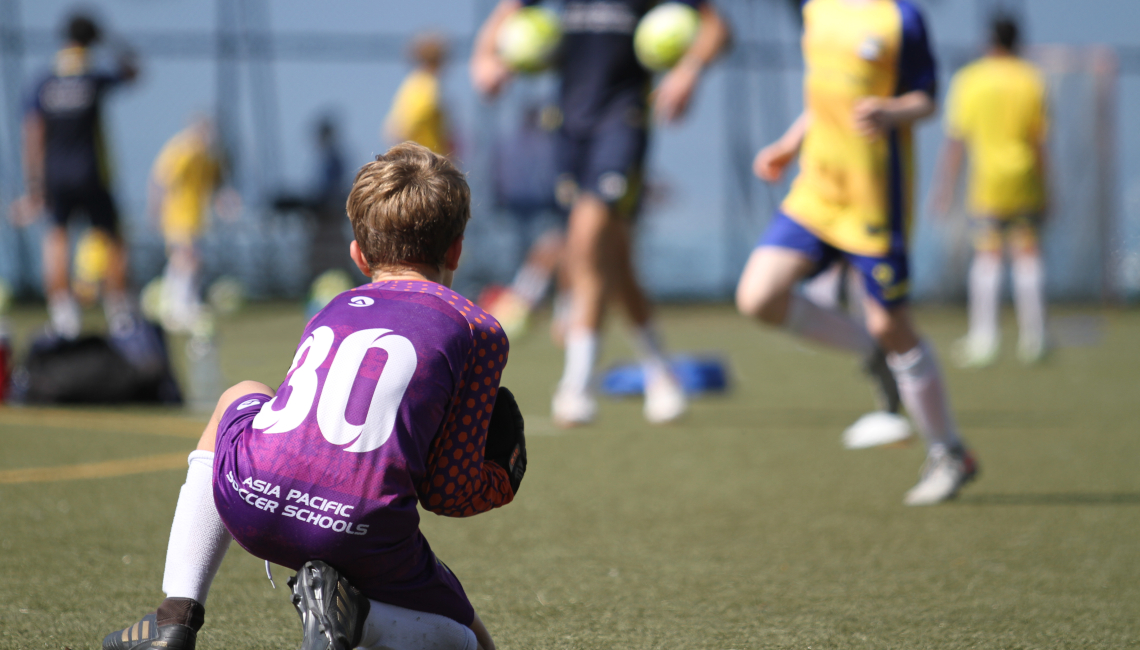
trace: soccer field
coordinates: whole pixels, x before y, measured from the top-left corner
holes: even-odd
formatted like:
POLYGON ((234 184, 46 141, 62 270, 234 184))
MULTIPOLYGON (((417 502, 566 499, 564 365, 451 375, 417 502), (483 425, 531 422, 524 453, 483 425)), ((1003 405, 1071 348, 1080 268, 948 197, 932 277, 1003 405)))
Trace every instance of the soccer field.
MULTIPOLYGON (((956 501, 933 508, 906 508, 900 503, 923 459, 922 447, 844 451, 839 434, 872 403, 853 359, 801 345, 753 326, 726 307, 667 307, 662 324, 672 349, 719 352, 730 361, 734 386, 728 395, 698 400, 684 422, 659 428, 643 423, 639 401, 603 401, 598 425, 573 431, 556 430, 549 421, 549 400, 562 360, 540 325, 529 337, 515 341, 503 383, 514 391, 527 418, 529 471, 514 504, 465 521, 426 515, 422 527, 438 555, 455 570, 501 648, 877 648, 1140 648, 1140 381, 1140 312, 1058 310, 1053 319, 1060 348, 1043 366, 1025 369, 1008 352, 997 366, 983 371, 947 370, 961 429, 977 450, 982 474, 956 501)), ((174 409, 0 409, 0 544, 6 564, 0 584, 0 648, 95 648, 106 633, 133 622, 159 602, 166 542, 177 494, 204 417, 174 409)), ((234 545, 210 594, 200 649, 297 647, 302 633, 284 584, 291 571, 276 569, 277 590, 270 587, 261 563, 234 545)), ((226 380, 256 379, 276 386, 288 365, 305 319, 298 306, 254 305, 221 326, 221 356, 226 380)), ((917 318, 945 358, 953 338, 966 329, 962 311, 922 309, 917 318)), ((607 362, 631 356, 616 326, 606 347, 607 362)), ((42 314, 20 311, 16 328, 25 333, 42 314)))

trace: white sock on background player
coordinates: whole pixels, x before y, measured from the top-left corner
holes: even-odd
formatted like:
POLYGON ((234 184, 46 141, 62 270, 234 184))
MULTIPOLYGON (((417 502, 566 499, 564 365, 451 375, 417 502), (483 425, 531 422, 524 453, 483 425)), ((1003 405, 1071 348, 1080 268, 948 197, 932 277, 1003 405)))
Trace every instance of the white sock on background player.
POLYGON ((645 373, 646 378, 668 372, 668 363, 655 328, 651 322, 646 325, 634 328, 632 333, 633 339, 633 346, 645 373))
POLYGON ((988 351, 996 348, 999 343, 999 317, 1002 263, 1000 257, 993 255, 974 255, 969 272, 969 327, 967 339, 977 350, 988 351))
POLYGON ((1044 270, 1039 255, 1019 255, 1014 257, 1012 268, 1015 304, 1019 328, 1019 347, 1024 350, 1037 349, 1045 345, 1045 336, 1044 270))
POLYGON ((937 358, 934 352, 925 341, 920 341, 919 345, 904 354, 887 354, 887 361, 896 379, 901 400, 908 413, 926 440, 929 450, 940 446, 948 450, 952 450, 962 446, 950 408, 937 358))
POLYGON ((366 649, 407 650, 475 650, 478 644, 475 634, 470 628, 444 616, 412 610, 371 600, 370 609, 358 647, 366 649))
POLYGON ((576 330, 569 333, 566 340, 565 366, 558 390, 579 395, 588 391, 597 359, 599 347, 599 339, 598 332, 591 330, 576 330))
POLYGON ((792 293, 783 327, 790 332, 827 346, 866 355, 875 349, 875 343, 864 327, 837 310, 822 307, 801 294, 792 293))
POLYGON ((186 481, 180 491, 170 535, 163 580, 163 590, 169 598, 190 598, 204 605, 210 587, 232 539, 219 517, 214 500, 212 484, 214 453, 197 449, 188 456, 189 466, 186 481))

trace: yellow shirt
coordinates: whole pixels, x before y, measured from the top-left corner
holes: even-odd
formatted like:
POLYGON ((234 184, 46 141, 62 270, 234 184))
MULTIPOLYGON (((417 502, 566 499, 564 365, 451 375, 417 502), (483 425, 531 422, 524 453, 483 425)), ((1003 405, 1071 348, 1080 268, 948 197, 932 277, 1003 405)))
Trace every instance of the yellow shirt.
POLYGON ((175 136, 164 146, 154 164, 153 178, 165 189, 161 209, 163 231, 167 239, 185 243, 199 234, 202 228, 204 212, 219 180, 220 165, 202 139, 184 131, 175 136))
POLYGON ((436 76, 423 70, 414 70, 399 87, 386 120, 386 127, 389 134, 399 141, 412 141, 422 145, 438 154, 445 155, 450 154, 445 117, 440 102, 439 80, 436 76))
POLYGON ((804 87, 805 109, 810 121, 800 153, 800 172, 782 206, 783 212, 832 246, 858 255, 881 256, 904 241, 910 218, 912 175, 911 128, 902 126, 883 136, 871 139, 857 133, 853 115, 856 102, 865 97, 891 97, 919 90, 934 94, 935 74, 922 17, 914 6, 903 0, 873 0, 865 3, 842 0, 808 0, 804 5, 804 30, 802 45, 806 67, 804 87))
POLYGON ((977 216, 1008 217, 1035 212, 1042 208, 1044 199, 1044 181, 1037 147, 1045 140, 1047 131, 1046 86, 1042 74, 1028 62, 1012 56, 987 56, 965 67, 954 76, 950 88, 945 119, 948 136, 962 141, 967 148, 970 167, 967 208, 977 216))

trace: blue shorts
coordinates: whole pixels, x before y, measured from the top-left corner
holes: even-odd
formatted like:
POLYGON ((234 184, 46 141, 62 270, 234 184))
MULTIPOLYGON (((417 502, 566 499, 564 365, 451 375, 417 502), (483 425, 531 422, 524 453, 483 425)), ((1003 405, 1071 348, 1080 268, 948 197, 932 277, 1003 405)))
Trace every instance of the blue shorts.
POLYGON ((909 267, 907 253, 903 237, 895 237, 890 251, 885 256, 864 256, 843 251, 827 243, 783 212, 779 210, 757 243, 757 247, 769 246, 793 250, 804 254, 816 263, 815 273, 821 272, 841 258, 862 273, 867 294, 885 307, 889 308, 906 303, 909 292, 909 267))
POLYGON ((556 192, 559 203, 568 209, 579 192, 591 193, 626 216, 634 215, 640 200, 643 177, 643 166, 648 144, 648 132, 644 126, 631 124, 625 119, 611 119, 599 125, 592 133, 584 135, 561 132, 558 140, 557 157, 559 175, 556 192))

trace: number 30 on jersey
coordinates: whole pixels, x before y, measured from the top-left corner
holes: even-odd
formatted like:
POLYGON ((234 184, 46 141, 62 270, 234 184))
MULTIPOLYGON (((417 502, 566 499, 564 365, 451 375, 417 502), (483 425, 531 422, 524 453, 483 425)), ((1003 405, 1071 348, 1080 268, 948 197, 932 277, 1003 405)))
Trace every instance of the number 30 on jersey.
POLYGON ((336 337, 331 328, 322 325, 300 344, 280 393, 263 407, 253 421, 253 427, 271 434, 291 432, 301 425, 309 415, 315 401, 317 423, 324 438, 333 445, 347 445, 343 451, 363 453, 375 450, 384 444, 392 433, 400 404, 417 366, 417 355, 411 342, 403 336, 392 334, 392 330, 379 328, 362 330, 352 333, 342 341, 336 351, 322 386, 316 372, 331 352, 336 337), (365 421, 359 425, 350 424, 346 418, 346 411, 352 388, 367 353, 371 348, 387 351, 388 357, 374 390, 365 421), (282 393, 287 394, 287 402, 279 411, 274 408, 282 393))

